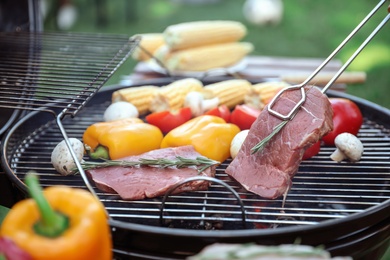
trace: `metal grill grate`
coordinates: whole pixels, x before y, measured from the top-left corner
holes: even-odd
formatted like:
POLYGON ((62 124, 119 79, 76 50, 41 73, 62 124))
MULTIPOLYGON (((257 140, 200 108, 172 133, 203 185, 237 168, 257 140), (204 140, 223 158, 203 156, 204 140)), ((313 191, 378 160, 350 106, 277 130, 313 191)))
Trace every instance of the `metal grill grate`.
MULTIPOLYGON (((385 127, 372 120, 367 116, 358 135, 365 147, 365 154, 359 163, 337 163, 330 160, 329 156, 334 148, 322 147, 319 155, 301 163, 298 174, 293 178, 293 186, 287 197, 284 206, 282 199, 272 200, 263 199, 242 189, 239 184, 231 179, 223 172, 229 162, 228 160, 217 169, 217 178, 226 182, 239 194, 245 206, 246 216, 246 228, 259 229, 309 225, 313 225, 329 220, 340 219, 366 210, 390 199, 390 174, 389 170, 390 146, 390 131, 385 127)), ((163 220, 163 226, 190 229, 213 229, 232 230, 243 229, 240 205, 234 196, 223 186, 213 183, 208 191, 193 192, 170 196, 165 204, 163 220)), ((28 135, 24 135, 20 132, 28 122, 33 122, 39 113, 14 131, 8 142, 6 155, 8 155, 9 166, 15 174, 17 180, 22 180, 29 169, 36 169, 44 186, 63 184, 75 187, 86 188, 80 176, 64 177, 55 172, 50 162, 50 154, 55 145, 63 139, 60 132, 56 130, 54 121, 50 121, 33 131, 27 130, 28 135)), ((161 198, 138 201, 124 201, 115 195, 94 190, 105 205, 111 217, 115 220, 152 226, 160 226, 161 198)), ((77 117, 64 120, 64 125, 69 137, 81 138, 84 130, 91 124, 102 120, 103 111, 110 103, 110 93, 106 94, 105 101, 95 100, 94 104, 85 108, 77 117)))
POLYGON ((58 108, 74 116, 108 79, 130 54, 137 42, 124 35, 110 35, 63 33, 29 33, 25 32, 13 33, 1 32, 0 37, 0 107, 13 109, 18 108, 36 110, 46 107, 50 112, 58 108))

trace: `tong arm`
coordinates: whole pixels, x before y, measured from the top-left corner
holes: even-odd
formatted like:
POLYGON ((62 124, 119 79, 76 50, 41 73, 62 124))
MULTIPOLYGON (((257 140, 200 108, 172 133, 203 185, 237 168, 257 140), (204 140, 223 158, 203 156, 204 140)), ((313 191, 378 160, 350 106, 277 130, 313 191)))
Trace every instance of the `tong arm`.
MULTIPOLYGON (((381 7, 387 0, 381 0, 362 21, 358 25, 342 42, 324 61, 302 84, 290 86, 285 88, 278 92, 276 96, 272 99, 267 108, 269 113, 283 120, 291 120, 300 107, 305 102, 306 96, 304 89, 304 86, 308 84, 325 66, 349 41, 365 24, 381 7), (301 98, 298 102, 286 116, 274 110, 273 107, 282 94, 287 91, 295 90, 297 89, 301 89, 301 98)), ((340 69, 335 75, 322 90, 322 93, 325 93, 329 88, 338 78, 345 70, 350 64, 365 47, 373 38, 384 25, 389 21, 390 15, 389 13, 382 21, 366 39, 361 45, 349 59, 340 69)), ((390 13, 390 4, 387 10, 390 13)))

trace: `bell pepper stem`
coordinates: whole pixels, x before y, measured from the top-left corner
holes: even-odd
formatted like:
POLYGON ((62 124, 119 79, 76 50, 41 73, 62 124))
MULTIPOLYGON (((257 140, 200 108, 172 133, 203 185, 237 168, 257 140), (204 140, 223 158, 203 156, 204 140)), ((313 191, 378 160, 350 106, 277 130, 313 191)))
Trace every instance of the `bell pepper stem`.
POLYGON ((99 145, 94 151, 95 152, 90 152, 89 155, 92 159, 110 159, 109 157, 109 153, 107 148, 103 146, 99 145))
POLYGON ((28 188, 29 193, 36 203, 38 207, 39 211, 41 215, 41 219, 36 222, 34 226, 34 230, 36 233, 46 237, 57 237, 61 235, 69 226, 69 222, 68 218, 64 215, 53 210, 45 197, 39 184, 38 177, 34 174, 28 174, 26 177, 25 182, 28 188))

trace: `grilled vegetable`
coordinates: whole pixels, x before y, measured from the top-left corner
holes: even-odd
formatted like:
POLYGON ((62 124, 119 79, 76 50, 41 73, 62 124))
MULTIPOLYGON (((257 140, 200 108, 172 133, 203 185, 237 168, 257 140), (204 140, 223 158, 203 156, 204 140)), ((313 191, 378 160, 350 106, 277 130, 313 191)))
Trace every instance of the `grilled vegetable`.
POLYGON ((36 176, 28 175, 26 181, 32 199, 25 199, 15 204, 7 215, 2 224, 1 229, 1 236, 11 239, 16 245, 26 252, 34 259, 59 259, 112 259, 112 247, 111 236, 106 213, 103 204, 87 191, 63 186, 55 186, 47 188, 42 192, 36 176))
POLYGON ((164 138, 161 144, 161 148, 182 146, 187 145, 193 145, 197 152, 210 159, 222 162, 230 156, 230 143, 234 137, 240 130, 235 124, 226 123, 222 118, 215 116, 204 115, 194 118, 169 132, 164 138))
POLYGON ((234 42, 230 43, 225 43, 203 46, 187 49, 167 52, 168 49, 164 48, 165 52, 158 50, 156 51, 158 56, 168 70, 175 71, 204 71, 216 68, 228 67, 237 63, 249 53, 253 51, 254 47, 251 43, 245 42, 234 42))
POLYGON ((157 49, 155 51, 153 54, 154 57, 159 61, 165 65, 165 64, 169 57, 171 53, 171 50, 170 50, 168 45, 164 44, 157 49))
POLYGON ((330 98, 329 100, 332 106, 333 110, 333 130, 329 134, 325 135, 322 139, 326 145, 335 145, 335 138, 340 134, 346 132, 355 135, 357 135, 362 125, 363 121, 363 117, 361 112, 358 106, 352 101, 348 99, 342 98, 330 98))
POLYGON ((255 121, 259 115, 261 111, 247 105, 243 104, 244 105, 237 105, 231 114, 230 122, 237 125, 241 130, 250 129, 251 126, 255 121))
POLYGON ((210 115, 217 116, 223 118, 226 122, 230 122, 231 113, 229 108, 225 105, 222 105, 205 112, 204 114, 206 115, 210 115))
POLYGON ((276 246, 267 246, 252 244, 231 244, 215 243, 204 248, 201 252, 194 256, 187 258, 187 260, 243 260, 241 259, 250 260, 283 260, 293 259, 297 260, 312 259, 324 259, 352 260, 352 257, 338 257, 332 258, 331 254, 321 248, 317 248, 306 245, 290 245, 288 244, 276 246))
POLYGON ((309 159, 314 156, 318 154, 321 148, 321 141, 318 141, 312 145, 307 149, 305 151, 302 158, 304 160, 309 159))
POLYGON ((113 121, 128 118, 136 118, 140 115, 136 107, 132 104, 128 102, 122 101, 121 101, 110 104, 105 111, 103 117, 105 122, 106 121, 113 121))
POLYGON ((241 147, 247 136, 249 131, 249 129, 248 129, 240 131, 238 134, 236 134, 231 143, 230 149, 230 153, 233 160, 234 159, 241 148, 241 147))
POLYGON ((221 43, 234 42, 239 40, 245 36, 247 32, 246 27, 242 23, 234 21, 197 21, 193 22, 190 22, 172 25, 166 28, 163 33, 165 41, 172 50, 186 49, 204 45, 217 44, 221 43))
POLYGON ((244 100, 245 94, 250 90, 252 85, 249 81, 242 79, 230 79, 232 80, 227 80, 207 85, 203 89, 203 93, 206 98, 210 98, 217 97, 219 98, 219 104, 228 106, 231 109, 235 107, 238 104, 242 103, 244 100))
MULTIPOLYGON (((58 144, 56 146, 53 151, 51 155, 51 162, 57 172, 64 176, 74 174, 74 169, 76 168, 76 164, 66 144, 65 139, 58 144)), ((78 160, 81 162, 84 154, 84 147, 83 143, 79 140, 75 138, 69 138, 69 142, 70 142, 73 150, 78 160)))
POLYGON ((363 153, 364 149, 362 142, 354 135, 349 133, 343 133, 338 135, 335 139, 335 146, 338 148, 331 154, 330 158, 335 161, 340 162, 344 160, 348 160, 352 162, 356 162, 360 160, 363 153))
POLYGON ((11 240, 9 238, 1 237, 0 238, 0 260, 32 260, 32 258, 27 252, 23 250, 18 246, 11 240))
POLYGON ((192 118, 192 113, 190 108, 189 107, 185 107, 180 109, 171 111, 154 112, 146 116, 146 121, 151 124, 156 126, 165 134, 172 130, 173 129, 183 124, 192 118))
POLYGON ((109 159, 113 159, 113 160, 132 155, 136 155, 155 149, 159 148, 163 135, 159 128, 150 124, 144 123, 140 118, 127 118, 129 119, 118 120, 110 122, 100 122, 90 125, 83 134, 83 140, 84 144, 90 147, 91 150, 90 157, 98 157, 93 153, 98 150, 97 147, 108 150, 109 159))
POLYGON ((173 110, 178 109, 183 107, 186 95, 192 91, 198 91, 202 90, 203 86, 202 82, 196 79, 192 78, 187 78, 179 80, 173 82, 168 85, 161 87, 158 92, 155 93, 151 100, 150 105, 150 110, 153 112, 157 112, 169 110, 173 110))
POLYGON ((154 94, 158 92, 159 88, 159 87, 151 85, 144 85, 146 86, 134 87, 126 88, 115 91, 112 95, 112 101, 113 103, 121 101, 125 101, 130 103, 133 104, 141 115, 147 113, 149 110, 150 103, 154 94))
POLYGON ((205 111, 209 110, 218 106, 219 102, 219 98, 218 97, 209 99, 204 99, 204 97, 202 93, 194 91, 192 91, 187 94, 185 98, 184 105, 190 108, 193 116, 198 116, 202 115, 205 111))
POLYGON ((284 82, 264 82, 262 83, 254 84, 251 89, 251 90, 247 92, 244 98, 244 102, 248 105, 258 109, 263 109, 265 105, 267 105, 278 92, 285 87, 289 86, 290 85, 284 82))
POLYGON ((140 61, 144 61, 149 60, 155 51, 157 49, 161 46, 165 44, 164 38, 162 33, 149 33, 145 34, 138 34, 141 38, 139 45, 140 47, 135 48, 135 49, 132 55, 133 58, 140 61))

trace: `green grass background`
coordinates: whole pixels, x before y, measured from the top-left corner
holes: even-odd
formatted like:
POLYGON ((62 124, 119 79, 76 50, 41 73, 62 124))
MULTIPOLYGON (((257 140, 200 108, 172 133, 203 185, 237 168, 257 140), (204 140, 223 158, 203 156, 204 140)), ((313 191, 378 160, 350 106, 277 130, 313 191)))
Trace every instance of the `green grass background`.
MULTIPOLYGON (((244 40, 252 42, 256 48, 252 55, 326 58, 378 2, 378 0, 328 0, 324 1, 302 0, 284 0, 284 6, 285 10, 282 22, 278 26, 260 27, 250 24, 246 21, 242 11, 244 0, 228 0, 212 1, 208 4, 189 4, 185 1, 175 0, 117 0, 105 1, 104 6, 107 22, 104 26, 97 24, 97 9, 95 0, 72 0, 78 11, 78 18, 76 24, 69 30, 77 32, 110 33, 126 34, 130 36, 138 33, 161 32, 170 24, 197 20, 218 19, 224 19, 241 21, 248 27, 248 33, 244 40)), ((356 84, 348 86, 347 91, 351 94, 390 108, 390 96, 388 92, 390 85, 390 24, 387 24, 351 65, 348 70, 363 71, 367 72, 367 81, 363 84, 356 84)), ((387 13, 385 5, 335 58, 346 61, 355 50, 384 17, 387 13)), ((115 84, 119 82, 122 76, 131 74, 136 62, 130 59, 117 71, 107 84, 115 84)), ((45 30, 56 30, 54 19, 49 16, 45 22, 45 30)))
MULTIPOLYGON (((189 4, 179 0, 117 0, 103 1, 107 20, 105 25, 99 25, 95 0, 72 0, 78 11, 78 18, 76 24, 69 30, 76 32, 108 33, 133 35, 138 33, 161 32, 169 25, 186 21, 224 19, 241 21, 248 27, 248 33, 244 40, 254 43, 256 49, 252 55, 325 58, 331 53, 379 1, 373 0, 284 0, 285 11, 282 22, 278 26, 260 27, 248 24, 241 10, 245 0, 222 0, 203 5, 195 4, 189 4)), ((390 108, 390 97, 389 93, 390 85, 390 24, 387 24, 351 65, 348 70, 363 71, 367 72, 367 81, 363 84, 348 86, 347 92, 385 107, 390 108)), ((348 44, 336 58, 345 62, 355 50, 387 14, 386 6, 382 8, 348 44)), ((106 85, 118 83, 123 76, 131 74, 136 62, 130 59, 113 75, 106 85)), ((49 14, 45 22, 45 30, 52 31, 57 29, 53 17, 49 14)), ((390 251, 389 253, 382 259, 390 259, 390 251)))

